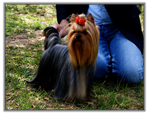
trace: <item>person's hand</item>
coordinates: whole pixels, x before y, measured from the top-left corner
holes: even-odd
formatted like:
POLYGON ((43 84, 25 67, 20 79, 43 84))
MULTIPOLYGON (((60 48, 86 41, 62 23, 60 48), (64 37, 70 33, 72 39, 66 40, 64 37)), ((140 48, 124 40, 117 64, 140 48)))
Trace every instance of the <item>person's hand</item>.
POLYGON ((53 24, 53 27, 59 31, 59 34, 61 38, 67 35, 68 31, 66 27, 68 25, 68 21, 64 19, 65 20, 62 20, 60 24, 56 23, 53 24))

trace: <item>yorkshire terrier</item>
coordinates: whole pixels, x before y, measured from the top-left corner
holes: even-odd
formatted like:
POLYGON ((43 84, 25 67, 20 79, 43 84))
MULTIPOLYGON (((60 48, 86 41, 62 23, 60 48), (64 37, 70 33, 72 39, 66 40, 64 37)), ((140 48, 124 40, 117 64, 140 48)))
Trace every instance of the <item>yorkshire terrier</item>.
POLYGON ((96 60, 98 52, 99 36, 99 31, 94 21, 92 14, 89 14, 86 18, 84 14, 83 14, 76 16, 73 14, 71 15, 68 33, 68 45, 63 44, 61 43, 61 39, 59 35, 59 33, 55 28, 51 27, 49 27, 45 28, 43 33, 45 37, 44 45, 45 51, 42 56, 40 62, 38 70, 35 76, 31 81, 27 81, 27 84, 32 87, 39 88, 39 87, 43 88, 47 91, 54 92, 56 99, 61 100, 82 100, 89 96, 91 91, 92 79, 93 79, 96 67, 96 60))

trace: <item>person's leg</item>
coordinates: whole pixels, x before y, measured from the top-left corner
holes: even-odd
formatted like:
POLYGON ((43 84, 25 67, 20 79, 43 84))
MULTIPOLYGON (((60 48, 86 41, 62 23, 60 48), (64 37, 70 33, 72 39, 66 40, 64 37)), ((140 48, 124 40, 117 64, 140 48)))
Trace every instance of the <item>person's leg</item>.
POLYGON ((100 78, 104 78, 110 71, 111 65, 111 61, 109 49, 108 43, 104 37, 103 36, 104 32, 103 30, 103 26, 99 26, 100 32, 99 48, 96 64, 97 68, 95 74, 95 76, 94 77, 98 79, 100 78))
POLYGON ((143 78, 143 56, 137 46, 129 40, 119 31, 117 33, 111 41, 109 45, 111 54, 112 68, 112 73, 119 77, 120 79, 124 79, 127 83, 140 83, 143 78))

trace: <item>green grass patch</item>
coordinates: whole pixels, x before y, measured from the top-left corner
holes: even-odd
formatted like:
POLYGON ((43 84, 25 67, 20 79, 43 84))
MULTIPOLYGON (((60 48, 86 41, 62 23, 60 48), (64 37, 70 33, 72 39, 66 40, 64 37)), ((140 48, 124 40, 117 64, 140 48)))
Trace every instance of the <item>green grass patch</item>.
POLYGON ((17 35, 21 33, 26 33, 30 29, 36 30, 37 29, 43 29, 48 26, 51 26, 52 24, 57 22, 56 17, 56 12, 55 5, 16 5, 6 4, 5 7, 6 12, 5 15, 6 19, 5 24, 5 28, 6 36, 13 36, 17 35))

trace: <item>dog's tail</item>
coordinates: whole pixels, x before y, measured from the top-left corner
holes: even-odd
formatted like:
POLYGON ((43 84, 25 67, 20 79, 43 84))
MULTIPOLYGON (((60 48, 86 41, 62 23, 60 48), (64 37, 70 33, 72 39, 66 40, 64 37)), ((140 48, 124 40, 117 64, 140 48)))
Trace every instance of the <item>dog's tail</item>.
POLYGON ((53 76, 52 69, 53 71, 53 65, 52 67, 53 61, 54 60, 52 54, 53 56, 53 50, 54 50, 53 46, 57 44, 61 44, 60 37, 59 38, 59 33, 55 28, 51 27, 48 27, 44 29, 43 34, 45 37, 44 45, 45 51, 42 56, 40 62, 38 70, 34 77, 31 81, 27 81, 27 86, 33 87, 37 88, 41 86, 42 88, 47 89, 47 88, 50 89, 54 84, 56 80, 56 78, 50 76, 53 76))
POLYGON ((53 27, 48 27, 44 29, 43 34, 45 36, 44 45, 45 50, 51 45, 52 46, 56 44, 57 43, 58 45, 58 42, 61 43, 60 39, 61 39, 59 35, 59 32, 53 27), (53 44, 53 45, 50 44, 54 43, 53 44))

